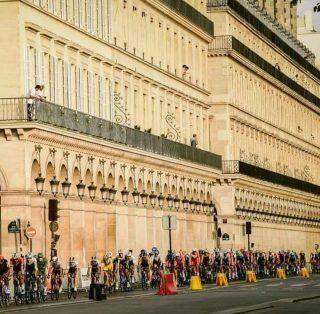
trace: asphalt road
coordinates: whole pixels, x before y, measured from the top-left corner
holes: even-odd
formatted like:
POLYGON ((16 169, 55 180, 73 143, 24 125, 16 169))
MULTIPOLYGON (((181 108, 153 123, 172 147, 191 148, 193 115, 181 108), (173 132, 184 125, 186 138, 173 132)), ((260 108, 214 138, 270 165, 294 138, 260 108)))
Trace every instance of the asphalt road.
POLYGON ((41 305, 14 307, 9 308, 1 312, 41 314, 39 313, 54 314, 58 313, 83 314, 116 313, 127 314, 136 313, 151 314, 181 313, 185 314, 192 313, 200 314, 205 313, 295 313, 320 313, 320 275, 309 279, 299 278, 292 278, 282 281, 277 279, 261 280, 254 284, 250 284, 242 282, 232 283, 228 287, 206 286, 201 292, 193 292, 186 289, 180 290, 178 295, 170 296, 155 296, 153 291, 144 292, 140 291, 109 297, 107 301, 96 302, 90 301, 84 298, 80 299, 75 302, 64 302, 41 305))

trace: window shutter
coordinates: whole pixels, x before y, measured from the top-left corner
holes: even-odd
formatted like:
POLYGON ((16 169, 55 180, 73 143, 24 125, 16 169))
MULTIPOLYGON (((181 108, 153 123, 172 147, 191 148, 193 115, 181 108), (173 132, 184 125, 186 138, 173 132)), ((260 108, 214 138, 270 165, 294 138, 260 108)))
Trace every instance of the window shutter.
POLYGON ((24 77, 25 85, 25 94, 27 94, 29 92, 30 88, 29 80, 30 72, 30 47, 31 46, 27 45, 25 47, 25 66, 25 79, 24 77))

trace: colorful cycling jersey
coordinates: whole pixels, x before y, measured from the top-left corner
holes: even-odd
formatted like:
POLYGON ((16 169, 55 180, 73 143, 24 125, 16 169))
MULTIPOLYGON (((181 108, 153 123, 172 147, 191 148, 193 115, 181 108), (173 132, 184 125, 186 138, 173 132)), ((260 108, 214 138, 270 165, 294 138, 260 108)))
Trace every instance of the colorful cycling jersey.
POLYGON ((45 274, 47 265, 48 263, 48 261, 45 257, 41 259, 37 259, 37 266, 39 273, 44 274, 45 274))
POLYGON ((134 266, 133 260, 131 259, 125 259, 127 258, 123 259, 120 261, 120 263, 125 269, 129 269, 133 266, 134 266))
POLYGON ((13 272, 14 274, 18 274, 18 273, 22 272, 23 265, 24 261, 23 258, 19 257, 21 258, 15 258, 17 259, 12 258, 11 260, 11 264, 13 268, 13 272))
POLYGON ((8 272, 9 271, 9 267, 8 262, 6 259, 4 259, 0 261, 0 276, 2 276, 8 272))
POLYGON ((162 263, 160 257, 158 256, 156 257, 154 257, 152 261, 153 268, 155 266, 157 266, 159 268, 160 268, 162 263))
POLYGON ((111 257, 107 258, 104 258, 103 261, 103 270, 106 271, 111 271, 113 268, 113 262, 111 257))
POLYGON ((94 273, 98 273, 99 271, 99 261, 97 260, 92 260, 91 263, 91 272, 94 273))
POLYGON ((25 266, 25 271, 27 275, 31 275, 35 274, 36 269, 36 265, 34 261, 30 262, 29 263, 27 262, 25 266))
POLYGON ((147 256, 142 256, 141 259, 140 264, 141 268, 148 268, 149 266, 149 261, 147 256))
POLYGON ((210 256, 206 255, 204 256, 202 261, 204 266, 209 266, 210 260, 210 256))
POLYGON ((51 266, 52 268, 52 274, 57 275, 61 275, 62 271, 62 270, 61 266, 59 262, 52 262, 51 266))
POLYGON ((190 266, 197 266, 199 263, 199 259, 197 254, 191 254, 190 257, 190 266))
POLYGON ((76 264, 72 264, 70 265, 69 263, 69 267, 68 272, 70 274, 75 274, 77 271, 77 265, 76 264))

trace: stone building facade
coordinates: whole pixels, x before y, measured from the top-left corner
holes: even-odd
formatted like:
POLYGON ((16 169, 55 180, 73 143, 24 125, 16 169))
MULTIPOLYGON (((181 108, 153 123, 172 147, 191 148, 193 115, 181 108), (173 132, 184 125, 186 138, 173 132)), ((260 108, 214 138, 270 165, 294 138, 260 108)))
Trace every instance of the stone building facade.
MULTIPOLYGON (((243 229, 245 221, 251 220, 253 233, 251 239, 257 249, 291 249, 311 251, 319 240, 320 174, 319 71, 313 66, 314 56, 295 39, 294 13, 291 21, 283 20, 284 29, 252 1, 238 1, 96 0, 17 0, 8 2, 0 0, 1 45, 0 59, 1 193, 1 252, 6 255, 19 248, 19 238, 6 230, 10 221, 20 218, 23 230, 29 223, 38 231, 32 242, 32 251, 44 251, 49 255, 51 241, 48 218, 48 200, 55 196, 59 201, 59 229, 58 254, 64 262, 72 255, 84 266, 94 254, 101 256, 106 250, 131 249, 135 251, 156 246, 164 253, 168 248, 168 232, 162 228, 162 217, 169 214, 177 217, 177 229, 173 233, 173 248, 188 250, 192 248, 245 248, 247 242, 243 229), (27 114, 25 95, 37 84, 45 84, 46 102, 34 102, 31 116, 27 114), (44 178, 43 192, 39 195, 35 181, 44 178), (190 137, 197 135, 198 148, 190 147, 190 137), (70 191, 63 196, 62 182, 66 188, 71 182, 70 191), (217 239, 217 227, 225 235, 224 239, 217 239), (58 194, 52 192, 55 183, 59 186, 58 194)), ((23 237, 21 250, 30 250, 31 240, 23 237)), ((295 4, 289 9, 295 12, 295 4)))

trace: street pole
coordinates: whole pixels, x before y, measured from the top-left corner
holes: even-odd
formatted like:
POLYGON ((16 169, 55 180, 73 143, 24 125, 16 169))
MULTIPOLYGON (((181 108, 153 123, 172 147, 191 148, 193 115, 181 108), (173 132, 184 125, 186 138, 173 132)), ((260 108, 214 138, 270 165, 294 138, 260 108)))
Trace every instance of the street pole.
POLYGON ((22 253, 22 239, 21 226, 21 222, 20 218, 17 219, 19 230, 19 241, 20 253, 22 253))
POLYGON ((168 215, 168 219, 169 233, 169 246, 170 252, 172 255, 172 243, 171 228, 171 217, 172 216, 168 215))
POLYGON ((250 234, 246 235, 248 236, 248 251, 250 251, 251 250, 250 245, 250 234))

